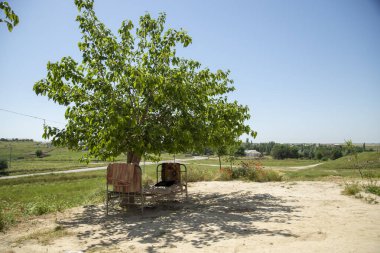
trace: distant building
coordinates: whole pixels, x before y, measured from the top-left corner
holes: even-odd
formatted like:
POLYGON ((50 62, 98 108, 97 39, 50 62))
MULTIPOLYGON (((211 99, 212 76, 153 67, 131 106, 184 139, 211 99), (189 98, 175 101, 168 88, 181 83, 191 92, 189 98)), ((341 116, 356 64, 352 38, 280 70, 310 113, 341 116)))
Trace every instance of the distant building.
POLYGON ((245 152, 245 156, 250 157, 257 158, 262 157, 262 154, 259 152, 255 150, 246 150, 245 152))

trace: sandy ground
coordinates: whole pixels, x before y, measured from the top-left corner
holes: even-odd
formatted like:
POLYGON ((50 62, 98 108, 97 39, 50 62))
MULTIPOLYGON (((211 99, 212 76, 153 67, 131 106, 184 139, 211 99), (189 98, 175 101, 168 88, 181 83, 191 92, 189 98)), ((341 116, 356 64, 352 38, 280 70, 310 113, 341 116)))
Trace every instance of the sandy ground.
POLYGON ((0 252, 171 252, 314 252, 380 252, 380 204, 368 204, 363 200, 341 195, 342 186, 333 182, 310 182, 250 183, 234 181, 232 182, 204 182, 192 183, 189 188, 190 197, 187 202, 180 201, 163 203, 146 209, 143 218, 136 209, 125 212, 113 212, 106 218, 104 214, 104 206, 90 206, 73 209, 63 213, 46 216, 20 224, 5 234, 0 234, 0 252), (35 239, 25 239, 27 235, 32 237, 39 231, 51 231, 58 226, 62 227, 68 235, 42 243, 35 239))

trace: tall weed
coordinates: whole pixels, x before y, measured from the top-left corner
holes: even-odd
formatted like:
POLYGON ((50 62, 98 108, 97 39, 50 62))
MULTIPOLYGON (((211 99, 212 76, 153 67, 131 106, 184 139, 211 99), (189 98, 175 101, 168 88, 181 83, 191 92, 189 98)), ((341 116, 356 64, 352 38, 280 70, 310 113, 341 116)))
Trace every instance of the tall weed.
POLYGON ((222 181, 228 181, 233 179, 234 170, 229 167, 224 167, 226 168, 222 168, 219 170, 219 174, 218 179, 222 181))
POLYGON ((359 183, 358 182, 354 182, 350 183, 346 182, 345 184, 344 191, 343 189, 342 194, 347 195, 353 195, 353 196, 359 193, 361 190, 362 189, 359 183))
POLYGON ((5 230, 8 226, 16 222, 15 218, 13 213, 8 210, 10 208, 6 208, 2 206, 0 206, 0 232, 5 230))
POLYGON ((190 182, 207 181, 211 181, 217 179, 218 174, 214 172, 216 171, 212 169, 206 169, 195 166, 188 166, 187 169, 188 169, 187 176, 187 181, 190 182))

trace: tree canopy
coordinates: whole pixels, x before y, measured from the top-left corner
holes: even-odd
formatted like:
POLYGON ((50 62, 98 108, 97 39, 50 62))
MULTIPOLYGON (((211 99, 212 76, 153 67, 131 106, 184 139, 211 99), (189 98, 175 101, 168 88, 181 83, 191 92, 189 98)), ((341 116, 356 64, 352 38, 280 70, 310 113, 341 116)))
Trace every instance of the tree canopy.
POLYGON ((7 2, 3 1, 5 2, 0 2, 0 9, 3 10, 4 14, 5 14, 5 18, 0 18, 0 23, 3 22, 7 24, 7 27, 10 33, 13 29, 15 25, 16 26, 19 22, 19 19, 7 2))
POLYGON ((88 155, 105 159, 115 157, 123 153, 128 154, 128 162, 139 162, 141 157, 147 154, 159 154, 164 151, 172 153, 194 150, 201 150, 205 147, 215 147, 234 143, 238 141, 238 137, 244 133, 256 135, 245 122, 250 118, 248 107, 227 100, 226 94, 234 90, 228 71, 219 70, 214 72, 207 68, 202 68, 201 63, 194 60, 178 57, 175 50, 179 44, 186 48, 193 40, 184 30, 164 29, 166 16, 163 12, 156 20, 148 14, 141 16, 137 29, 129 19, 122 22, 117 38, 95 15, 92 0, 75 0, 79 13, 76 19, 82 34, 82 40, 77 44, 82 54, 82 61, 78 63, 71 57, 64 57, 58 62, 47 64, 47 77, 35 83, 34 90, 37 95, 43 95, 61 105, 67 106, 65 116, 67 123, 64 129, 47 126, 44 129, 44 138, 51 138, 54 145, 64 145, 76 150, 88 150, 88 155))

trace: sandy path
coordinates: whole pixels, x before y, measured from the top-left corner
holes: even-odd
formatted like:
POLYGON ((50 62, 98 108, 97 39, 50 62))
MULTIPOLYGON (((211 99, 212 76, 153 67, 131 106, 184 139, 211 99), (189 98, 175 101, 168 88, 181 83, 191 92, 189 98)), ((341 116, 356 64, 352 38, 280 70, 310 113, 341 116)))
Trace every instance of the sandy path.
POLYGON ((0 236, 0 252, 74 252, 216 252, 338 252, 380 252, 380 205, 371 205, 359 199, 341 195, 342 186, 332 182, 259 183, 234 182, 200 182, 191 184, 189 188, 190 198, 187 203, 173 202, 146 209, 144 218, 133 210, 126 213, 114 212, 105 219, 102 206, 90 206, 71 210, 56 217, 52 215, 24 224, 0 236), (15 243, 16 238, 40 229, 54 228, 58 224, 65 228, 72 235, 51 241, 49 245, 41 245, 35 240, 31 240, 15 243))
POLYGON ((300 170, 312 168, 316 167, 324 163, 316 163, 318 164, 314 164, 302 166, 296 166, 284 167, 280 166, 276 167, 272 167, 270 168, 275 169, 280 170, 278 169, 287 170, 300 170))

